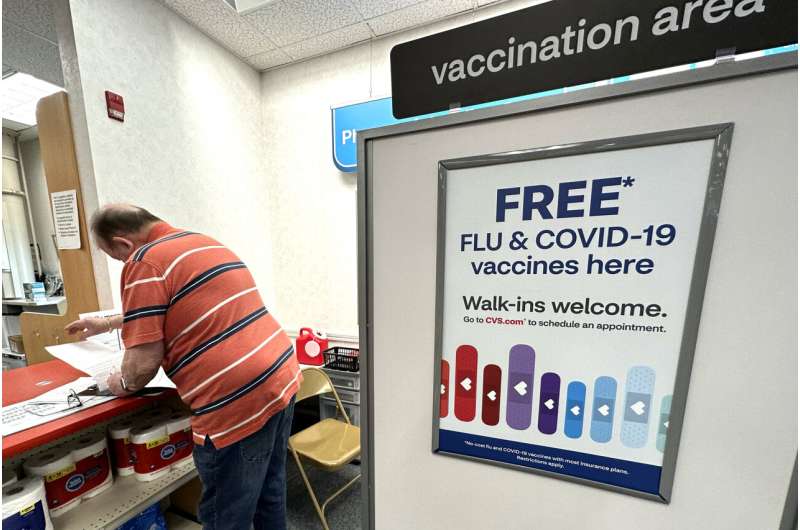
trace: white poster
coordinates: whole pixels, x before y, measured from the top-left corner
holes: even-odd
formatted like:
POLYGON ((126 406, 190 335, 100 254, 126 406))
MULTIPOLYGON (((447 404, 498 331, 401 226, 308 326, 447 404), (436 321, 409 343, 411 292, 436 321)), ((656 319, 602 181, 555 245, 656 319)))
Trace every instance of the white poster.
POLYGON ((59 250, 73 249, 77 249, 81 248, 79 219, 76 193, 76 189, 67 191, 51 193, 51 200, 54 225, 56 234, 57 246, 59 250))
POLYGON ((672 400, 690 292, 715 143, 714 138, 523 161, 446 170, 445 225, 440 230, 440 249, 444 262, 440 277, 441 377, 439 384, 438 450, 572 477, 658 496, 672 400))

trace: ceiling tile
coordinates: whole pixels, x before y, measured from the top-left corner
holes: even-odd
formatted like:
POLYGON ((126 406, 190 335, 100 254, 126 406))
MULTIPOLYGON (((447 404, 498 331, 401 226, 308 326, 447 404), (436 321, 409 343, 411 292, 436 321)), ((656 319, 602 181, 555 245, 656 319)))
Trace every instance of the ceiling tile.
POLYGON ((395 11, 421 2, 423 0, 351 0, 364 18, 369 19, 395 11))
POLYGON ((371 38, 372 34, 366 23, 361 23, 339 29, 283 48, 294 60, 298 60, 337 50, 358 42, 367 40, 371 38))
POLYGON ((57 43, 57 36, 55 25, 54 16, 50 0, 3 0, 2 4, 2 17, 26 30, 31 32, 50 41, 55 44, 57 43))
POLYGON ((474 0, 428 0, 421 3, 369 20, 368 24, 376 35, 382 35, 405 29, 429 22, 458 13, 473 10, 474 0))
POLYGON ((247 57, 274 49, 275 45, 268 37, 250 24, 232 8, 227 5, 221 0, 160 0, 167 6, 208 35, 228 48, 241 57, 247 57))
POLYGON ((281 0, 257 10, 243 15, 245 19, 271 38, 279 46, 283 46, 336 30, 362 21, 362 17, 356 8, 347 0, 281 0))
POLYGON ((285 64, 286 64, 292 61, 291 57, 279 48, 268 52, 249 57, 245 59, 252 66, 259 70, 264 70, 285 64))

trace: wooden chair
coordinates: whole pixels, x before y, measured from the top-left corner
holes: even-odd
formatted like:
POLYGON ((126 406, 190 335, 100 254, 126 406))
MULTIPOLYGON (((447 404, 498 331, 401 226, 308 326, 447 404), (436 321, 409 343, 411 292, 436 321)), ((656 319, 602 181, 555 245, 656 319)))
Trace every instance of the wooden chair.
POLYGON ((303 381, 296 397, 296 403, 311 397, 332 393, 337 405, 337 409, 344 421, 334 418, 327 418, 291 436, 288 441, 288 447, 293 456, 324 529, 330 530, 324 513, 328 504, 360 479, 360 473, 327 499, 320 505, 302 464, 302 460, 306 460, 316 467, 329 471, 337 471, 360 456, 360 429, 352 424, 328 375, 320 368, 304 368, 303 373, 303 381))

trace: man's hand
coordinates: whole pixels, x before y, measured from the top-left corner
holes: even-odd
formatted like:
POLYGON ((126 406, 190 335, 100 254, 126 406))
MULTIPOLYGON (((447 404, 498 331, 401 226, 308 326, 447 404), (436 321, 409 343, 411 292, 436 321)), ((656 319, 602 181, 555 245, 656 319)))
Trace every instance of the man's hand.
POLYGON ((114 372, 109 375, 107 380, 107 384, 109 389, 115 396, 122 397, 128 396, 132 394, 132 392, 125 390, 122 386, 121 378, 122 376, 120 372, 114 372))
POLYGON ((78 334, 79 340, 84 340, 89 337, 110 331, 112 328, 111 320, 107 318, 83 318, 75 321, 65 326, 65 331, 70 335, 78 334))

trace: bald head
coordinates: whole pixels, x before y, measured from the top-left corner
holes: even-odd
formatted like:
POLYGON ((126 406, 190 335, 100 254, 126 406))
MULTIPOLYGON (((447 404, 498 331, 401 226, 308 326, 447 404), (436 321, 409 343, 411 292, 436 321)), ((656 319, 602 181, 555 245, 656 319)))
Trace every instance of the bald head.
POLYGON ((132 241, 135 243, 146 237, 153 225, 161 220, 143 208, 129 204, 108 204, 95 212, 89 224, 92 232, 103 250, 114 245, 115 240, 123 239, 132 241))

